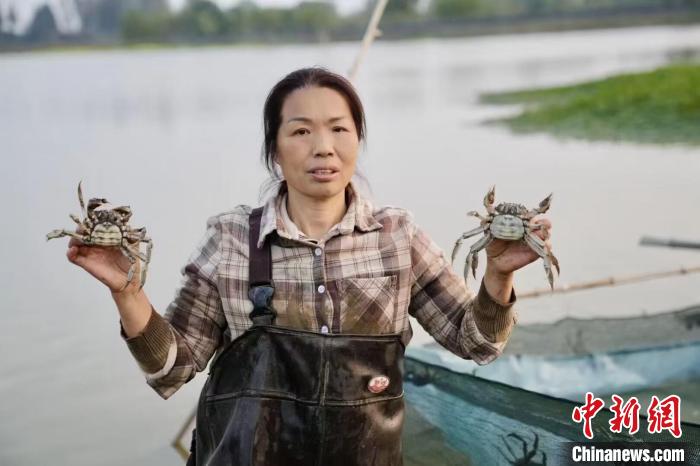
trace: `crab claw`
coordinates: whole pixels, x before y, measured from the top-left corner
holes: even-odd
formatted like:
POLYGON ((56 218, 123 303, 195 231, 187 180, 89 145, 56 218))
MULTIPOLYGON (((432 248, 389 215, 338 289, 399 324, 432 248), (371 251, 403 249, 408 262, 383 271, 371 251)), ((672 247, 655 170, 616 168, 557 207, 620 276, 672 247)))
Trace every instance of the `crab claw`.
POLYGON ((545 213, 550 207, 551 201, 553 194, 554 193, 550 193, 547 197, 540 202, 539 206, 536 210, 540 213, 545 213))
POLYGON ((82 178, 79 182, 78 187, 78 197, 82 212, 83 218, 87 218, 87 213, 86 211, 81 188, 82 180, 82 178))
POLYGON ((489 190, 484 198, 484 205, 488 213, 493 214, 495 211, 493 205, 495 201, 495 185, 493 185, 489 190))
POLYGON ((489 190, 484 198, 484 206, 488 208, 490 206, 492 206, 495 201, 495 185, 493 185, 489 190))
POLYGON ((548 252, 550 260, 556 269, 557 271, 557 275, 560 275, 560 268, 558 260, 551 252, 551 251, 548 252))

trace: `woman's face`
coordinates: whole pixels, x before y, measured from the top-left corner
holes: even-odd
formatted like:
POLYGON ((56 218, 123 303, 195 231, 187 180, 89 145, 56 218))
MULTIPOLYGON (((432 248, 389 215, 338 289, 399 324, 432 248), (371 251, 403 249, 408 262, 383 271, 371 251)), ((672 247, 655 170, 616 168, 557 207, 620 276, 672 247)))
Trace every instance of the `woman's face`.
POLYGON ((333 89, 315 86, 297 89, 288 95, 284 102, 281 113, 281 122, 277 135, 277 145, 276 162, 280 165, 289 189, 309 197, 321 199, 337 196, 342 193, 354 174, 359 144, 357 133, 349 106, 343 95, 333 89))

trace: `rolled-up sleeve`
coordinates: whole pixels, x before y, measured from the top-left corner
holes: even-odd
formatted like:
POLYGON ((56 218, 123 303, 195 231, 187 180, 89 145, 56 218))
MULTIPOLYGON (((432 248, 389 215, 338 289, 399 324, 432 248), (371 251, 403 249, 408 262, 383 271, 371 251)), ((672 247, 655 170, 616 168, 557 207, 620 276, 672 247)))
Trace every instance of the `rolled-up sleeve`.
POLYGON ((162 317, 153 309, 147 325, 142 333, 133 337, 127 337, 122 326, 121 335, 138 364, 145 374, 147 382, 163 399, 167 399, 200 371, 204 370, 220 343, 226 323, 218 287, 218 268, 221 256, 221 226, 217 216, 208 218, 206 233, 181 270, 182 280, 174 299, 168 306, 162 317))
POLYGON ((409 222, 411 249, 412 284, 409 314, 416 318, 419 323, 437 342, 451 352, 465 359, 471 359, 481 365, 489 363, 502 354, 513 327, 517 322, 517 312, 514 306, 516 298, 514 289, 508 303, 502 304, 494 300, 489 294, 482 280, 479 290, 476 294, 467 287, 463 278, 457 275, 441 249, 425 232, 413 223, 409 222))

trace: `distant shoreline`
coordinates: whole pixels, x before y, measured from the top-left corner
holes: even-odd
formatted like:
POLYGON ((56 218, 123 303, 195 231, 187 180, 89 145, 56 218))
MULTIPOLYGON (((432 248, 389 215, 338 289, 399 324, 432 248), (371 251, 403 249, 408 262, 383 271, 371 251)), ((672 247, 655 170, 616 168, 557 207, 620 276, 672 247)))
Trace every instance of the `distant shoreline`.
MULTIPOLYGON (((608 12, 582 12, 578 14, 552 15, 537 17, 499 17, 470 19, 407 21, 387 21, 380 24, 381 41, 394 41, 439 38, 450 38, 583 30, 627 28, 650 26, 671 26, 700 24, 700 8, 663 10, 655 9, 624 10, 608 12)), ((141 50, 216 47, 295 45, 361 41, 365 29, 351 27, 329 32, 308 32, 276 36, 252 37, 237 40, 227 37, 218 39, 196 40, 179 39, 160 42, 128 42, 119 37, 97 40, 77 37, 63 38, 54 43, 34 44, 23 43, 19 40, 15 43, 0 43, 0 54, 32 52, 71 52, 117 50, 141 50)))

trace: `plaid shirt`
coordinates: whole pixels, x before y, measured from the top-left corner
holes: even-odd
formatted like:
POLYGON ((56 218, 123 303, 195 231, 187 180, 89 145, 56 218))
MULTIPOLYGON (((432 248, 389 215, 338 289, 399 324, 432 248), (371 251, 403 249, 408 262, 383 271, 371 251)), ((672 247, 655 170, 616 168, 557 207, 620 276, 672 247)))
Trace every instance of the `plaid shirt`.
MULTIPOLYGON (((481 364, 489 363, 501 354, 517 318, 514 290, 508 304, 502 305, 490 297, 482 281, 478 295, 466 287, 463 278, 457 275, 443 252, 414 222, 409 211, 394 207, 375 208, 350 184, 346 192, 348 208, 342 220, 317 241, 305 237, 289 219, 286 210, 286 184, 282 183, 279 192, 264 205, 258 246, 271 235, 272 272, 275 288, 273 307, 277 312, 276 325, 330 333, 400 333, 404 344, 408 344, 412 334, 408 316, 413 316, 438 343, 453 353, 481 364)), ((182 269, 183 279, 175 297, 162 316, 154 310, 143 332, 129 339, 121 328, 121 335, 144 373, 148 384, 163 398, 167 399, 200 371, 204 370, 214 353, 249 328, 252 323, 248 316, 253 307, 248 297, 249 206, 238 206, 232 210, 209 218, 205 235, 182 269)))

